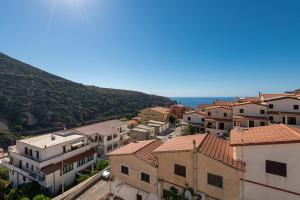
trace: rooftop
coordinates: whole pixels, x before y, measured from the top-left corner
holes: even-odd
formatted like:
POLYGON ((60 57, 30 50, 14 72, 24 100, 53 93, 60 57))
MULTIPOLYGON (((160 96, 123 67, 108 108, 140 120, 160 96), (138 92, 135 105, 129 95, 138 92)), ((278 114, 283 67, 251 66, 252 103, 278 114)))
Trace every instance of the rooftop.
POLYGON ((206 110, 219 109, 225 109, 230 110, 233 108, 226 106, 210 106, 212 107, 207 107, 206 110))
POLYGON ((148 108, 157 112, 158 112, 166 114, 170 112, 170 109, 169 108, 161 107, 151 107, 153 108, 148 108))
POLYGON ((38 136, 35 137, 31 137, 27 139, 19 140, 20 142, 28 144, 34 146, 38 148, 44 148, 53 146, 59 144, 73 141, 74 140, 82 139, 86 137, 74 131, 67 131, 68 134, 64 135, 65 131, 59 131, 61 132, 56 132, 38 136))
POLYGON ((197 148, 205 137, 205 134, 199 134, 197 135, 181 136, 175 137, 167 141, 156 149, 155 148, 154 153, 166 152, 177 151, 188 151, 193 149, 193 140, 195 140, 196 144, 196 146, 197 148))
POLYGON ((218 100, 214 101, 213 105, 216 106, 230 106, 228 107, 235 105, 236 102, 232 101, 225 101, 218 100))
POLYGON ((300 128, 295 127, 282 124, 277 124, 273 125, 256 127, 248 129, 243 129, 243 133, 237 129, 233 129, 230 134, 231 142, 230 140, 230 145, 234 146, 249 145, 264 145, 273 144, 296 143, 300 143, 300 128), (243 140, 242 142, 242 138, 243 136, 243 140))
POLYGON ((115 128, 120 126, 127 125, 126 122, 123 122, 119 120, 108 120, 110 121, 101 122, 88 125, 80 127, 73 129, 83 134, 87 135, 98 134, 104 136, 110 135, 116 133, 117 131, 115 128))
POLYGON ((203 154, 213 159, 240 170, 245 171, 245 164, 239 161, 233 159, 233 147, 231 147, 228 140, 226 140, 219 138, 213 134, 207 134, 207 135, 203 141, 200 145, 198 151, 203 154))
POLYGON ((158 140, 146 140, 144 141, 140 141, 129 143, 129 144, 118 149, 108 154, 108 156, 123 155, 134 155, 139 158, 154 166, 158 165, 157 164, 157 159, 153 153, 153 149, 154 150, 161 145, 162 145, 162 142, 158 140))

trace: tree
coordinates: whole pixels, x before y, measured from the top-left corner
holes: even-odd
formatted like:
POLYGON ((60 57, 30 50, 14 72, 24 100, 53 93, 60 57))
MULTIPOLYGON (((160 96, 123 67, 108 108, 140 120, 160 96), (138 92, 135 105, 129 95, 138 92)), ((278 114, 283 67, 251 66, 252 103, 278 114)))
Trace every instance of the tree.
POLYGON ((50 200, 50 198, 42 194, 38 194, 40 195, 36 195, 32 200, 50 200))
POLYGON ((196 130, 194 126, 193 128, 193 126, 189 124, 187 128, 187 132, 190 136, 191 135, 195 134, 196 130))
POLYGON ((0 180, 0 199, 3 199, 5 188, 5 181, 1 179, 0 180))
POLYGON ((177 120, 175 116, 172 114, 171 116, 170 114, 169 121, 171 124, 175 124, 177 120))
POLYGON ((97 161, 96 168, 97 171, 101 171, 108 166, 109 166, 109 161, 107 160, 99 160, 101 161, 97 161))
POLYGON ((0 166, 0 179, 7 180, 9 179, 9 170, 6 168, 2 166, 0 166))

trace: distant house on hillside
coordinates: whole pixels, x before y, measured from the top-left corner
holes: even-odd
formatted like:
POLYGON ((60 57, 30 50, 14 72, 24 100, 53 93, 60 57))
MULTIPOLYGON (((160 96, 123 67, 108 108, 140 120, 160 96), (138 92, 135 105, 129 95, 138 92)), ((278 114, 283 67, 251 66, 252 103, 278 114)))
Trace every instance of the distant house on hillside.
POLYGON ((147 121, 152 120, 166 122, 168 119, 171 113, 171 110, 169 108, 161 107, 154 107, 150 108, 147 108, 142 110, 140 114, 142 122, 143 121, 147 121))

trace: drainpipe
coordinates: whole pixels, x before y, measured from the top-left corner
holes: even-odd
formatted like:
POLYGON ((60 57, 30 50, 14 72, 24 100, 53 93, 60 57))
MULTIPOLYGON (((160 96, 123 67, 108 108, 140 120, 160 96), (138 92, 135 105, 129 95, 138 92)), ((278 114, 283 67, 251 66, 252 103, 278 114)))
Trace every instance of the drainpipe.
POLYGON ((193 140, 193 159, 192 157, 193 161, 193 188, 195 194, 197 190, 197 151, 196 142, 197 141, 193 140))

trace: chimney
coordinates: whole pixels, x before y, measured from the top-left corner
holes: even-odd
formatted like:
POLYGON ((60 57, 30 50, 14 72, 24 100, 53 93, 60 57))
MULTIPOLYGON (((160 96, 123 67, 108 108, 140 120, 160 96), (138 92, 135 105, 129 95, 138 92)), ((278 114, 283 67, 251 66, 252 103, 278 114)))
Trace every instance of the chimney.
POLYGON ((51 140, 55 140, 55 136, 53 135, 51 135, 51 140))

